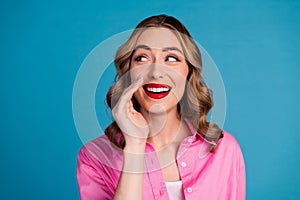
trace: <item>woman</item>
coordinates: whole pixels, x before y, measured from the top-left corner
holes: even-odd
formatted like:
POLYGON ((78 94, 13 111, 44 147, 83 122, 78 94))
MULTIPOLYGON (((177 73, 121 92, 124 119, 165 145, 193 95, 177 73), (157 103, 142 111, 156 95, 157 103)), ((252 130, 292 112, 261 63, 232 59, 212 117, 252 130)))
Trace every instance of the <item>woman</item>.
POLYGON ((200 51, 184 25, 173 17, 162 15, 150 17, 139 23, 126 43, 118 49, 115 59, 118 81, 112 86, 107 94, 107 103, 111 109, 115 121, 105 129, 105 134, 85 145, 80 151, 78 157, 77 176, 81 199, 91 200, 98 199, 220 199, 245 199, 245 169, 243 157, 239 146, 233 136, 222 130, 215 124, 207 121, 206 117, 213 104, 210 90, 206 87, 202 78, 202 64, 200 51))

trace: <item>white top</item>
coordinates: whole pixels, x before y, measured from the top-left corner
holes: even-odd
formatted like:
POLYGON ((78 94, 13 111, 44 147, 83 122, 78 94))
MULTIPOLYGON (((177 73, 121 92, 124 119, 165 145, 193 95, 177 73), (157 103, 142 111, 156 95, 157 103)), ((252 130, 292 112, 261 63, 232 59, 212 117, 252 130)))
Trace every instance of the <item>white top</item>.
POLYGON ((182 182, 180 181, 177 181, 173 182, 165 182, 169 196, 169 199, 172 200, 184 200, 184 198, 182 188, 182 182))

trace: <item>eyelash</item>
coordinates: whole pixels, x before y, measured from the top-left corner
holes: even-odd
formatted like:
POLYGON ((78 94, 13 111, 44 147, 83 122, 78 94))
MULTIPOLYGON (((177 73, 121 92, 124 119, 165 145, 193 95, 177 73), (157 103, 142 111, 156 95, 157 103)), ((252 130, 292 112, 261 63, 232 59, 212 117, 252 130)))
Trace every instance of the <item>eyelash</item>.
POLYGON ((138 56, 134 59, 134 60, 138 62, 142 62, 141 59, 144 58, 148 59, 146 56, 142 55, 138 56))
MULTIPOLYGON (((179 59, 175 56, 168 55, 168 57, 167 55, 165 61, 168 62, 168 58, 172 58, 176 60, 174 61, 169 61, 172 62, 180 62, 180 59, 179 59)), ((141 55, 136 57, 135 58, 134 60, 138 62, 144 62, 140 60, 143 58, 149 59, 146 57, 148 56, 141 55)))
POLYGON ((167 62, 168 60, 168 58, 172 58, 176 60, 174 61, 169 61, 172 62, 179 62, 180 60, 175 56, 167 56, 166 59, 167 62))

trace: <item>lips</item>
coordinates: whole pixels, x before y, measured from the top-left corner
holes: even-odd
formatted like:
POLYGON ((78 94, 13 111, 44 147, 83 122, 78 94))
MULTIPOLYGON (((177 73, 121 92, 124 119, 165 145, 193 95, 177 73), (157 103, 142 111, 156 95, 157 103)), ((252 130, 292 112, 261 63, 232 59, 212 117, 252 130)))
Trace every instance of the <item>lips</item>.
POLYGON ((146 83, 143 87, 145 92, 150 98, 157 99, 161 99, 165 97, 170 93, 171 89, 171 87, 167 85, 163 84, 151 83, 147 84, 146 83))

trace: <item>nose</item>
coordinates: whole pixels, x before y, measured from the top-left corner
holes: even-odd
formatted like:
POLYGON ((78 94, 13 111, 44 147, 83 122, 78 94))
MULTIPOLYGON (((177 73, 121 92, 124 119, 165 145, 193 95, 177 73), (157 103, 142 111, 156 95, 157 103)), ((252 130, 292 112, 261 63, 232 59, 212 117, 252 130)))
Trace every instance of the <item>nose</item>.
POLYGON ((157 63, 152 63, 150 67, 149 65, 148 77, 151 79, 160 79, 164 77, 164 71, 161 69, 164 67, 157 63))

